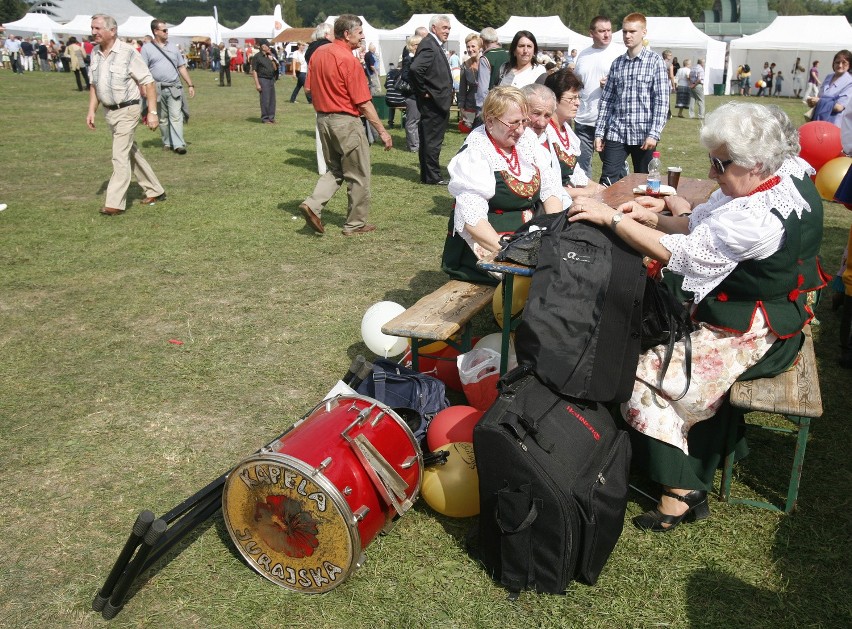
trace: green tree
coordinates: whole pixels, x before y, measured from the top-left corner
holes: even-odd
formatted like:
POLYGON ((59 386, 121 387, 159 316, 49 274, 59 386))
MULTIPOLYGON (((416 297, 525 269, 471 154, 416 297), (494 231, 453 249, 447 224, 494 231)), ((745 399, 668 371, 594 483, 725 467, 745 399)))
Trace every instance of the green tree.
POLYGON ((0 0, 0 23, 12 22, 21 18, 25 15, 27 7, 25 3, 18 0, 0 0))

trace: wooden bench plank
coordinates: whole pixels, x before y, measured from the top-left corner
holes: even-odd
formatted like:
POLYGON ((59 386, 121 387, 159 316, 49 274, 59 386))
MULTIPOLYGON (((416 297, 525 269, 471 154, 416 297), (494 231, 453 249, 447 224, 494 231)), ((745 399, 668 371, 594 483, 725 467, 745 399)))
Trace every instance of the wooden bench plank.
POLYGON ((492 302, 495 287, 456 280, 451 280, 439 289, 419 300, 404 312, 381 327, 384 334, 403 337, 441 341, 446 340, 457 334, 477 313, 492 302))
POLYGON ((787 371, 772 378, 768 378, 734 383, 730 392, 730 401, 733 406, 751 411, 759 411, 799 417, 821 417, 823 410, 812 337, 809 325, 805 331, 805 341, 796 364, 787 371))

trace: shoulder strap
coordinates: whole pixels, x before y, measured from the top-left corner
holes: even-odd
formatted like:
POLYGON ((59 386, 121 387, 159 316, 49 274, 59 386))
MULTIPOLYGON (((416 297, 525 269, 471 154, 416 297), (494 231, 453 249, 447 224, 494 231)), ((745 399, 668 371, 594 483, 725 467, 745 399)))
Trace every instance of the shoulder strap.
POLYGON ((172 59, 163 51, 161 47, 156 44, 157 43, 152 42, 152 46, 158 50, 169 62, 174 68, 178 74, 178 79, 180 82, 180 74, 178 68, 172 59))

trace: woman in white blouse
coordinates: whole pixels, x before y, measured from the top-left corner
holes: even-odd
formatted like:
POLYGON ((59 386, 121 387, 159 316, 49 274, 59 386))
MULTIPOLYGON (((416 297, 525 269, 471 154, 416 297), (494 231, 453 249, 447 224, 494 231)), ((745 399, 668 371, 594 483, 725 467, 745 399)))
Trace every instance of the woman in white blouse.
POLYGON ((537 58, 539 50, 535 36, 529 31, 521 30, 516 33, 510 45, 509 54, 509 61, 505 63, 500 72, 500 85, 509 85, 520 88, 535 82, 541 75, 545 74, 546 70, 543 64, 538 63, 537 58))
POLYGON ((825 276, 819 265, 818 253, 822 235, 822 203, 811 180, 814 170, 798 157, 799 145, 797 130, 780 108, 749 103, 728 103, 708 115, 699 137, 709 152, 709 176, 721 186, 707 201, 691 210, 680 196, 657 199, 642 197, 615 209, 590 199, 578 199, 570 211, 570 220, 584 220, 609 227, 626 243, 665 266, 664 281, 681 280, 682 297, 689 299, 696 330, 691 335, 691 382, 686 374, 685 344, 678 343, 662 384, 658 378, 665 347, 653 347, 640 357, 632 398, 621 407, 633 441, 633 461, 663 487, 658 507, 633 519, 635 526, 656 532, 669 531, 681 522, 709 516, 707 490, 712 488, 714 471, 726 453, 727 427, 741 418, 726 402, 727 392, 735 380, 774 376, 792 365, 803 339, 802 330, 812 316, 807 293, 825 286, 825 276), (665 206, 674 216, 660 214, 665 206))
POLYGON ((563 211, 561 183, 550 163, 550 155, 542 146, 533 132, 528 129, 528 105, 521 90, 508 86, 498 86, 489 91, 482 108, 483 124, 472 131, 448 167, 450 175, 449 191, 456 199, 450 218, 441 267, 453 278, 496 285, 497 280, 476 268, 477 260, 500 249, 499 234, 513 232, 542 208, 547 214, 563 211))
POLYGON ((601 191, 603 186, 590 180, 583 169, 577 167, 581 143, 571 126, 579 108, 581 91, 584 84, 573 71, 566 68, 551 74, 545 81, 545 86, 554 93, 557 103, 556 110, 546 130, 548 142, 559 163, 562 184, 571 197, 591 196, 601 191))

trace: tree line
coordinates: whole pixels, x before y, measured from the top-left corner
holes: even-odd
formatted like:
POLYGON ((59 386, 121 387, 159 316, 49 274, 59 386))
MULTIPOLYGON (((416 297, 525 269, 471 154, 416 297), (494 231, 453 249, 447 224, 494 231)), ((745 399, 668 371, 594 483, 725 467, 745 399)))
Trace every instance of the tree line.
MULTIPOLYGON (((500 27, 512 15, 546 16, 558 15, 567 26, 580 33, 586 33, 591 18, 600 14, 609 16, 616 27, 628 12, 638 11, 650 16, 684 16, 696 21, 703 21, 703 10, 712 8, 715 0, 587 0, 518 0, 510 4, 502 0, 365 0, 358 4, 350 0, 285 0, 282 4, 283 18, 290 26, 313 26, 332 15, 353 12, 363 16, 376 28, 393 28, 405 23, 413 13, 452 13, 464 24, 477 31, 487 26, 500 27)), ((148 13, 173 24, 178 24, 189 16, 212 15, 213 6, 217 6, 220 23, 229 28, 240 27, 251 15, 271 15, 278 0, 150 0, 134 0, 135 4, 148 13)), ((769 7, 782 15, 843 15, 852 19, 852 0, 833 2, 829 0, 769 0, 769 7)), ((0 22, 10 22, 21 18, 36 0, 0 0, 0 22)))

